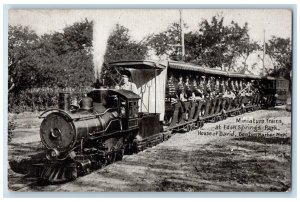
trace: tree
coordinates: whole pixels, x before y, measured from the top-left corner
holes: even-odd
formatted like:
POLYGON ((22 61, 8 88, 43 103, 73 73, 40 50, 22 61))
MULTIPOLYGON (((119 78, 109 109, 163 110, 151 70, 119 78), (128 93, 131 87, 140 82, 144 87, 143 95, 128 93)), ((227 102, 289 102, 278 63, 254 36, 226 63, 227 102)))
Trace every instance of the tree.
POLYGON ((74 23, 74 24, 65 28, 62 33, 58 32, 51 34, 46 34, 39 36, 27 27, 17 26, 9 26, 9 74, 11 79, 14 83, 9 85, 14 86, 12 90, 17 91, 38 87, 63 87, 90 86, 94 80, 94 70, 92 58, 92 46, 93 26, 92 22, 86 21, 74 23))
POLYGON ((210 22, 207 20, 202 21, 199 25, 199 31, 193 33, 191 32, 187 34, 185 39, 187 59, 188 61, 207 66, 211 68, 219 68, 224 69, 225 66, 229 71, 232 67, 236 59, 241 55, 244 50, 241 48, 241 44, 246 44, 248 37, 248 26, 246 22, 242 28, 233 20, 229 26, 225 26, 223 17, 220 18, 216 16, 213 16, 210 22))
POLYGON ((62 33, 58 32, 55 32, 52 36, 52 43, 55 45, 57 53, 60 55, 71 51, 77 51, 84 50, 88 53, 91 53, 92 46, 93 32, 93 22, 86 19, 85 20, 81 22, 77 22, 70 26, 64 28, 62 33))
POLYGON ((246 62, 250 54, 255 51, 259 49, 259 45, 257 43, 250 41, 250 38, 248 34, 248 25, 246 22, 243 27, 240 27, 236 22, 232 21, 230 25, 224 28, 228 30, 225 36, 225 41, 228 47, 228 48, 224 55, 225 57, 225 61, 224 66, 226 66, 230 72, 230 70, 232 70, 234 64, 239 57, 241 57, 244 59, 243 66, 244 64, 243 72, 245 72, 247 67, 247 63, 246 62))
POLYGON ((129 34, 129 29, 121 25, 117 24, 111 35, 109 37, 107 43, 107 47, 106 52, 104 56, 104 60, 105 62, 109 62, 123 60, 141 60, 145 59, 147 53, 147 49, 146 45, 141 42, 136 42, 132 40, 129 34))
POLYGON ((56 32, 51 35, 45 35, 41 37, 42 50, 44 57, 40 57, 43 59, 42 64, 45 66, 44 71, 48 71, 48 77, 46 80, 49 82, 48 85, 53 86, 57 86, 63 88, 68 87, 72 87, 89 86, 93 83, 94 79, 94 68, 92 56, 93 25, 92 21, 85 20, 81 22, 77 22, 70 26, 64 28, 62 33, 56 32), (50 56, 50 60, 48 59, 50 56))
MULTIPOLYGON (((258 47, 254 44, 250 43, 248 32, 248 25, 246 22, 242 27, 232 20, 231 25, 225 26, 223 17, 214 16, 210 21, 204 19, 199 25, 199 30, 195 32, 190 32, 185 34, 185 61, 213 68, 219 68, 224 69, 225 67, 230 71, 233 67, 236 60, 240 57, 244 57, 244 61, 246 61, 250 53, 258 47)), ((167 55, 178 55, 179 51, 175 49, 172 45, 181 45, 181 28, 178 23, 174 23, 169 26, 167 30, 157 34, 153 34, 147 37, 148 45, 155 50, 155 54, 160 57, 167 55)))
MULTIPOLYGON (((129 29, 121 25, 117 24, 112 33, 109 37, 107 43, 107 47, 106 52, 104 56, 104 62, 107 63, 115 61, 126 60, 144 60, 147 54, 147 46, 142 42, 136 42, 132 40, 129 34, 129 29)), ((102 77, 106 80, 106 84, 110 86, 115 85, 114 79, 115 80, 119 80, 118 75, 118 74, 114 69, 110 69, 108 65, 103 65, 102 72, 102 77)))
POLYGON ((240 73, 244 73, 248 71, 249 72, 258 64, 256 63, 253 64, 249 67, 247 63, 247 59, 249 58, 250 54, 261 49, 261 48, 257 42, 251 41, 250 40, 248 36, 244 41, 241 41, 239 46, 238 47, 238 51, 237 51, 239 55, 242 59, 243 61, 242 63, 243 65, 239 70, 240 73))
POLYGON ((286 78, 289 78, 289 74, 292 68, 292 50, 291 41, 289 38, 283 39, 285 38, 277 37, 273 36, 266 44, 266 54, 267 54, 271 57, 273 64, 275 68, 274 69, 271 73, 272 76, 282 76, 286 78))
POLYGON ((17 26, 9 26, 8 41, 8 72, 13 81, 14 88, 13 89, 14 91, 18 91, 24 88, 34 86, 34 84, 40 73, 37 70, 36 62, 35 58, 36 54, 36 50, 38 47, 38 37, 36 33, 27 27, 17 26))
POLYGON ((150 36, 146 37, 147 45, 154 50, 155 54, 160 58, 163 56, 176 55, 178 55, 178 47, 181 43, 181 28, 179 23, 172 23, 167 29, 167 30, 157 34, 151 34, 150 36))

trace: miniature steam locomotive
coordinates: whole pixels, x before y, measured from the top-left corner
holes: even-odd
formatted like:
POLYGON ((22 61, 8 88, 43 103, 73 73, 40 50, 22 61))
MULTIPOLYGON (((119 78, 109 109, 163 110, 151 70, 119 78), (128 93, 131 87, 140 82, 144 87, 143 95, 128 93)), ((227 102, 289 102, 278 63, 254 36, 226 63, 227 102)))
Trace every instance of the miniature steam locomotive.
MULTIPOLYGON (((135 153, 157 144, 168 139, 174 131, 183 130, 188 131, 201 128, 205 122, 214 122, 249 111, 276 106, 278 96, 276 79, 268 77, 231 73, 224 71, 206 68, 186 63, 171 61, 162 62, 146 61, 123 61, 109 64, 114 68, 131 71, 131 80, 135 82, 139 91, 139 95, 127 90, 102 88, 95 89, 82 98, 79 109, 71 105, 70 93, 61 93, 59 97, 59 109, 48 109, 39 116, 43 119, 40 129, 41 141, 45 147, 45 151, 29 158, 10 161, 10 166, 15 172, 33 176, 41 180, 45 180, 52 183, 69 181, 103 166, 122 159, 123 155, 135 153), (185 75, 186 81, 181 80, 185 75)), ((288 92, 287 88, 288 80, 280 80, 280 103, 284 105, 284 99, 288 92)))

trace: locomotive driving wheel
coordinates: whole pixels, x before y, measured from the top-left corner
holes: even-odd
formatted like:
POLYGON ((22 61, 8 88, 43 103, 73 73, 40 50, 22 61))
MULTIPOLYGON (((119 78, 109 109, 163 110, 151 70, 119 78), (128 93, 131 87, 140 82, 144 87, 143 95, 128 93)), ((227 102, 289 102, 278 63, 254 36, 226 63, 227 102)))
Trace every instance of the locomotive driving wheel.
POLYGON ((107 153, 106 157, 107 161, 107 164, 111 164, 115 162, 117 157, 117 153, 114 148, 110 148, 112 149, 108 152, 107 153))
POLYGON ((116 157, 116 161, 122 160, 124 155, 124 149, 121 149, 117 151, 116 157))
POLYGON ((199 129, 200 127, 200 121, 196 121, 195 125, 195 129, 199 129))

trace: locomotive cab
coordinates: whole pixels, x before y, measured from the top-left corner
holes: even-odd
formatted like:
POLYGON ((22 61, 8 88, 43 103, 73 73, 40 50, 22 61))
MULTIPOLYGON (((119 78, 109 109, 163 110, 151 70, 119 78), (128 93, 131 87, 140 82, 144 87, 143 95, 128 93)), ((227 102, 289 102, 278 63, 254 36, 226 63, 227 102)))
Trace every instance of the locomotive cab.
POLYGON ((118 111, 120 115, 122 123, 122 126, 123 130, 133 129, 134 128, 138 127, 138 102, 140 98, 141 97, 131 91, 125 90, 109 90, 108 93, 108 97, 112 98, 115 97, 115 101, 117 101, 118 111))

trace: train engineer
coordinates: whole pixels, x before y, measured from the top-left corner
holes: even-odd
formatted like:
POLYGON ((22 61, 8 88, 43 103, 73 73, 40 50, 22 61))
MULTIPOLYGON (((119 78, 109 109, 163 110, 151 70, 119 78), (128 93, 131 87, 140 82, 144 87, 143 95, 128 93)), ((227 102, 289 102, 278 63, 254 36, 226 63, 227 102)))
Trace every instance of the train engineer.
POLYGON ((122 89, 131 91, 137 94, 138 94, 138 90, 136 84, 132 82, 129 81, 130 76, 131 78, 131 73, 128 71, 124 71, 120 74, 122 74, 122 78, 120 87, 118 84, 115 88, 118 89, 122 89))

